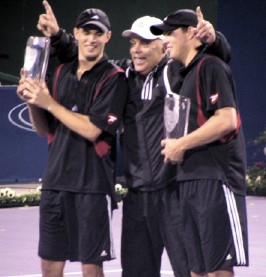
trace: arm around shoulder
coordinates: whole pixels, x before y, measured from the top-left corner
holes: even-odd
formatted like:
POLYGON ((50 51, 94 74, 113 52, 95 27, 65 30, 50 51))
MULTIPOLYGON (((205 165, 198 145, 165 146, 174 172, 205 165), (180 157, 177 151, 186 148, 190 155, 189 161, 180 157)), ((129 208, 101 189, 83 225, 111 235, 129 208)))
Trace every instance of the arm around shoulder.
POLYGON ((214 55, 220 58, 227 63, 229 63, 231 60, 232 54, 232 50, 230 45, 228 41, 224 35, 221 32, 217 31, 216 32, 216 37, 215 42, 210 45, 206 48, 206 53, 214 55))
POLYGON ((51 37, 51 55, 52 57, 56 57, 60 62, 60 63, 64 63, 69 62, 76 58, 78 54, 78 50, 76 41, 73 35, 69 33, 67 33, 64 29, 60 28, 59 32, 54 36, 51 37))

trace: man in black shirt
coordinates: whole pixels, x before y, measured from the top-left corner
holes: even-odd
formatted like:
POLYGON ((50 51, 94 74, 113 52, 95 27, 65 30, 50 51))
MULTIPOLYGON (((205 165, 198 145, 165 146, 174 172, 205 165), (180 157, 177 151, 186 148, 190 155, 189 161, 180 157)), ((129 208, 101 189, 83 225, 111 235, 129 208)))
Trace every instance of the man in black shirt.
POLYGON ((173 59, 181 62, 180 74, 183 79, 179 94, 191 100, 188 128, 188 134, 178 139, 174 138, 162 140, 164 161, 178 164, 177 182, 179 186, 182 227, 184 231, 184 241, 191 276, 213 276, 230 277, 234 276, 233 266, 248 266, 248 248, 245 194, 246 190, 245 177, 246 160, 245 145, 237 103, 233 78, 229 66, 216 57, 208 55, 202 51, 202 43, 195 35, 194 31, 198 23, 197 14, 191 10, 178 10, 167 16, 162 23, 152 26, 151 30, 154 35, 165 35, 164 40, 168 54, 173 59))
POLYGON ((52 85, 48 88, 44 82, 39 83, 35 80, 22 78, 17 91, 20 98, 28 104, 31 121, 38 134, 49 136, 49 156, 43 180, 40 207, 40 229, 39 254, 41 261, 43 276, 48 277, 63 276, 63 271, 66 260, 81 262, 84 277, 103 277, 102 261, 115 259, 110 221, 110 214, 112 209, 111 200, 116 206, 114 187, 114 164, 112 150, 116 131, 122 117, 127 96, 127 82, 123 71, 108 59, 104 52, 105 46, 111 36, 109 17, 100 9, 86 9, 78 17, 74 30, 74 34, 78 47, 78 56, 72 62, 59 66, 53 79, 52 85))

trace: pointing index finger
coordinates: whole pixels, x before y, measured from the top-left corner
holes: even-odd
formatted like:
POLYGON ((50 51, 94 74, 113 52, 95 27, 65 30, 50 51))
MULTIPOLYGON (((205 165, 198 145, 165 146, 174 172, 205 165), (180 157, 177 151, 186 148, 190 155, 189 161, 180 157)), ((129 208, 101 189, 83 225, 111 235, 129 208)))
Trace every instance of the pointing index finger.
POLYGON ((204 18, 200 7, 199 5, 196 9, 196 11, 198 22, 202 21, 204 18))
POLYGON ((43 5, 45 9, 45 11, 48 17, 50 17, 52 19, 56 18, 55 17, 52 9, 48 2, 49 1, 44 0, 46 1, 43 1, 43 5))

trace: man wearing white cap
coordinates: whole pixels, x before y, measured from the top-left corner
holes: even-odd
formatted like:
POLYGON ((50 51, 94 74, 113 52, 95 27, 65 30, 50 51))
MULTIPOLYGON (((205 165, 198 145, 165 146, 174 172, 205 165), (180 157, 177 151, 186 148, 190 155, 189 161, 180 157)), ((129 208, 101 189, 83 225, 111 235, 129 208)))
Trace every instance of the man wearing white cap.
MULTIPOLYGON (((150 31, 150 25, 163 23, 159 18, 145 16, 135 20, 130 29, 123 32, 121 36, 130 38, 130 52, 132 63, 126 70, 126 74, 129 84, 129 94, 124 117, 123 150, 124 156, 126 181, 129 191, 123 202, 123 214, 121 260, 123 271, 122 277, 149 276, 160 276, 161 258, 164 247, 166 248, 175 276, 185 277, 189 275, 186 258, 183 247, 183 242, 179 211, 178 190, 175 180, 176 173, 176 165, 164 164, 159 141, 164 135, 163 114, 165 90, 162 77, 165 66, 169 60, 165 53, 163 42, 163 36, 155 36, 150 31)), ((171 63, 169 70, 169 77, 173 92, 178 90, 179 79, 176 75, 179 63, 171 63)), ((214 42, 215 34, 213 29, 210 33, 214 42)))
MULTIPOLYGON (((124 60, 120 62, 125 70, 129 85, 129 94, 124 119, 124 131, 122 136, 125 167, 126 184, 129 190, 123 202, 122 242, 121 255, 122 277, 160 277, 161 259, 164 247, 166 248, 175 276, 182 277, 189 276, 186 257, 183 250, 183 243, 179 212, 178 193, 175 180, 176 172, 176 165, 164 164, 160 143, 164 136, 163 115, 165 93, 162 79, 163 71, 169 60, 165 53, 162 37, 153 35, 150 31, 150 26, 162 23, 160 19, 149 16, 143 16, 135 21, 130 29, 123 31, 122 36, 130 38, 130 53, 132 61, 124 60)), ((230 47, 222 35, 215 32, 211 24, 203 19, 200 9, 197 10, 200 19, 198 36, 204 38, 208 44, 215 42, 210 48, 216 49, 219 44, 223 45, 226 49, 219 54, 226 59, 230 56, 230 47)), ((75 42, 64 30, 60 30, 56 21, 52 21, 56 27, 52 33, 52 42, 61 58, 67 54, 68 58, 75 52, 75 42)), ((50 6, 46 6, 46 14, 40 17, 38 28, 44 32, 51 27, 51 20, 46 22, 46 17, 55 19, 50 6)), ((169 70, 169 76, 172 89, 178 91, 179 79, 177 75, 178 63, 171 63, 169 70)))

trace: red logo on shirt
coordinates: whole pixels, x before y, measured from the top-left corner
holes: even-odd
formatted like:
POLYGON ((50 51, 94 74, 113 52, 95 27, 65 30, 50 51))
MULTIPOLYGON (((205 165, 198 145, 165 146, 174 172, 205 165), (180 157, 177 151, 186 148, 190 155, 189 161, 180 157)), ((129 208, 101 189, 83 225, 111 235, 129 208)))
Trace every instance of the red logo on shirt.
POLYGON ((107 119, 108 124, 110 125, 116 122, 117 120, 117 116, 110 114, 108 114, 107 119))
POLYGON ((216 93, 210 96, 211 104, 213 104, 214 105, 218 100, 219 95, 220 94, 216 93))

